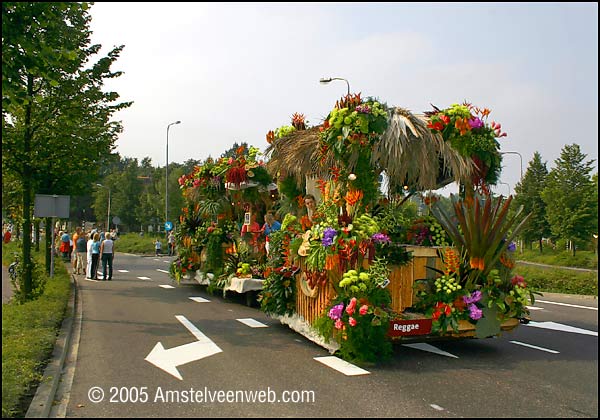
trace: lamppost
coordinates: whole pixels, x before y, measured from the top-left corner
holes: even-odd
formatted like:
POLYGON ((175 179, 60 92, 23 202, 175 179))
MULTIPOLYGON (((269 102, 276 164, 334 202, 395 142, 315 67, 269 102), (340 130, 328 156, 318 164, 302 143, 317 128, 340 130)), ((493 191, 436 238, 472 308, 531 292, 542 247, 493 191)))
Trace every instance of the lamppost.
POLYGON ((104 188, 106 188, 108 191, 108 201, 107 218, 106 231, 109 232, 110 230, 110 218, 111 198, 111 189, 108 187, 98 183, 95 185, 104 188))
POLYGON ((523 177, 523 161, 522 156, 519 152, 513 151, 508 151, 504 152, 500 152, 501 155, 506 154, 515 154, 519 156, 520 160, 520 181, 522 181, 523 177))
POLYGON ((335 78, 321 78, 319 82, 322 84, 327 84, 331 82, 333 80, 342 80, 346 82, 347 86, 347 92, 349 96, 350 94, 350 88, 348 80, 347 80, 343 78, 333 77, 335 78))
POLYGON ((168 142, 169 130, 170 126, 178 124, 182 123, 180 122, 182 121, 178 121, 168 124, 167 129, 166 153, 166 170, 165 191, 165 223, 168 222, 168 161, 169 163, 168 154, 168 142))

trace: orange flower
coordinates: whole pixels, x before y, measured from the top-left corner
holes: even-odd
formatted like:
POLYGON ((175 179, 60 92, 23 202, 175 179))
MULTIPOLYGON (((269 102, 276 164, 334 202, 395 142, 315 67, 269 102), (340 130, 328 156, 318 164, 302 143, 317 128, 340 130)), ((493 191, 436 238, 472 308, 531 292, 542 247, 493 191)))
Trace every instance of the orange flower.
POLYGON ((460 131, 460 135, 463 135, 468 132, 471 128, 468 122, 468 118, 458 118, 455 123, 455 127, 460 131))
POLYGON ((349 190, 346 195, 345 199, 346 199, 347 204, 351 205, 355 205, 358 202, 363 198, 363 192, 360 190, 349 190))
POLYGON ((272 142, 275 138, 274 132, 271 130, 267 133, 266 137, 267 143, 271 144, 272 142))

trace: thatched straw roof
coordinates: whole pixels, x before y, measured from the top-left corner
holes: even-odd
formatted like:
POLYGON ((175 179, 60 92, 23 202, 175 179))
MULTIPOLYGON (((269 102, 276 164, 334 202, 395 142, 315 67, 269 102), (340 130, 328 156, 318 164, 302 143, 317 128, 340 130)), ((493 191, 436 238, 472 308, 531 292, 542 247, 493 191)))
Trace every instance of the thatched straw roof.
MULTIPOLYGON (((372 165, 379 171, 385 171, 388 175, 390 188, 405 185, 422 190, 440 188, 452 182, 470 178, 473 162, 462 157, 444 141, 440 134, 431 132, 427 127, 427 118, 423 115, 415 115, 402 108, 392 108, 390 112, 388 128, 374 147, 372 155, 372 165)), ((279 172, 295 176, 299 184, 303 183, 305 175, 327 177, 328 170, 335 162, 330 154, 324 161, 320 161, 321 157, 319 150, 319 126, 307 130, 297 131, 283 138, 275 140, 264 152, 268 159, 267 168, 273 174, 279 172)))

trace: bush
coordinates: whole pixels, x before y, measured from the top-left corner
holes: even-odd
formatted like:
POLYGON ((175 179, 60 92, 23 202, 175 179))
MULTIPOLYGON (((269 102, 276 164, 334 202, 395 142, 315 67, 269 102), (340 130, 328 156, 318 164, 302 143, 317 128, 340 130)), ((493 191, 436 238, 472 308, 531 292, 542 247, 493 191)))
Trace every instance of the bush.
POLYGON ((588 295, 598 296, 598 277, 597 273, 591 272, 580 272, 569 270, 550 268, 541 268, 517 264, 514 272, 519 275, 523 276, 528 285, 528 288, 542 292, 588 295))

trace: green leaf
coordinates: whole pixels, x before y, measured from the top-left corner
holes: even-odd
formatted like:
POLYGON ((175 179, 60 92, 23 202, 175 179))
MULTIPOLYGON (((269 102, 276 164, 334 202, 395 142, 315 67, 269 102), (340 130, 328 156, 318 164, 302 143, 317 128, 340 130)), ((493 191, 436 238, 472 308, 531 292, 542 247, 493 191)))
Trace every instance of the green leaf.
POLYGON ((497 308, 494 304, 491 308, 485 307, 482 309, 483 317, 477 321, 476 330, 476 338, 486 338, 497 335, 501 330, 501 321, 497 318, 498 314, 497 308))

